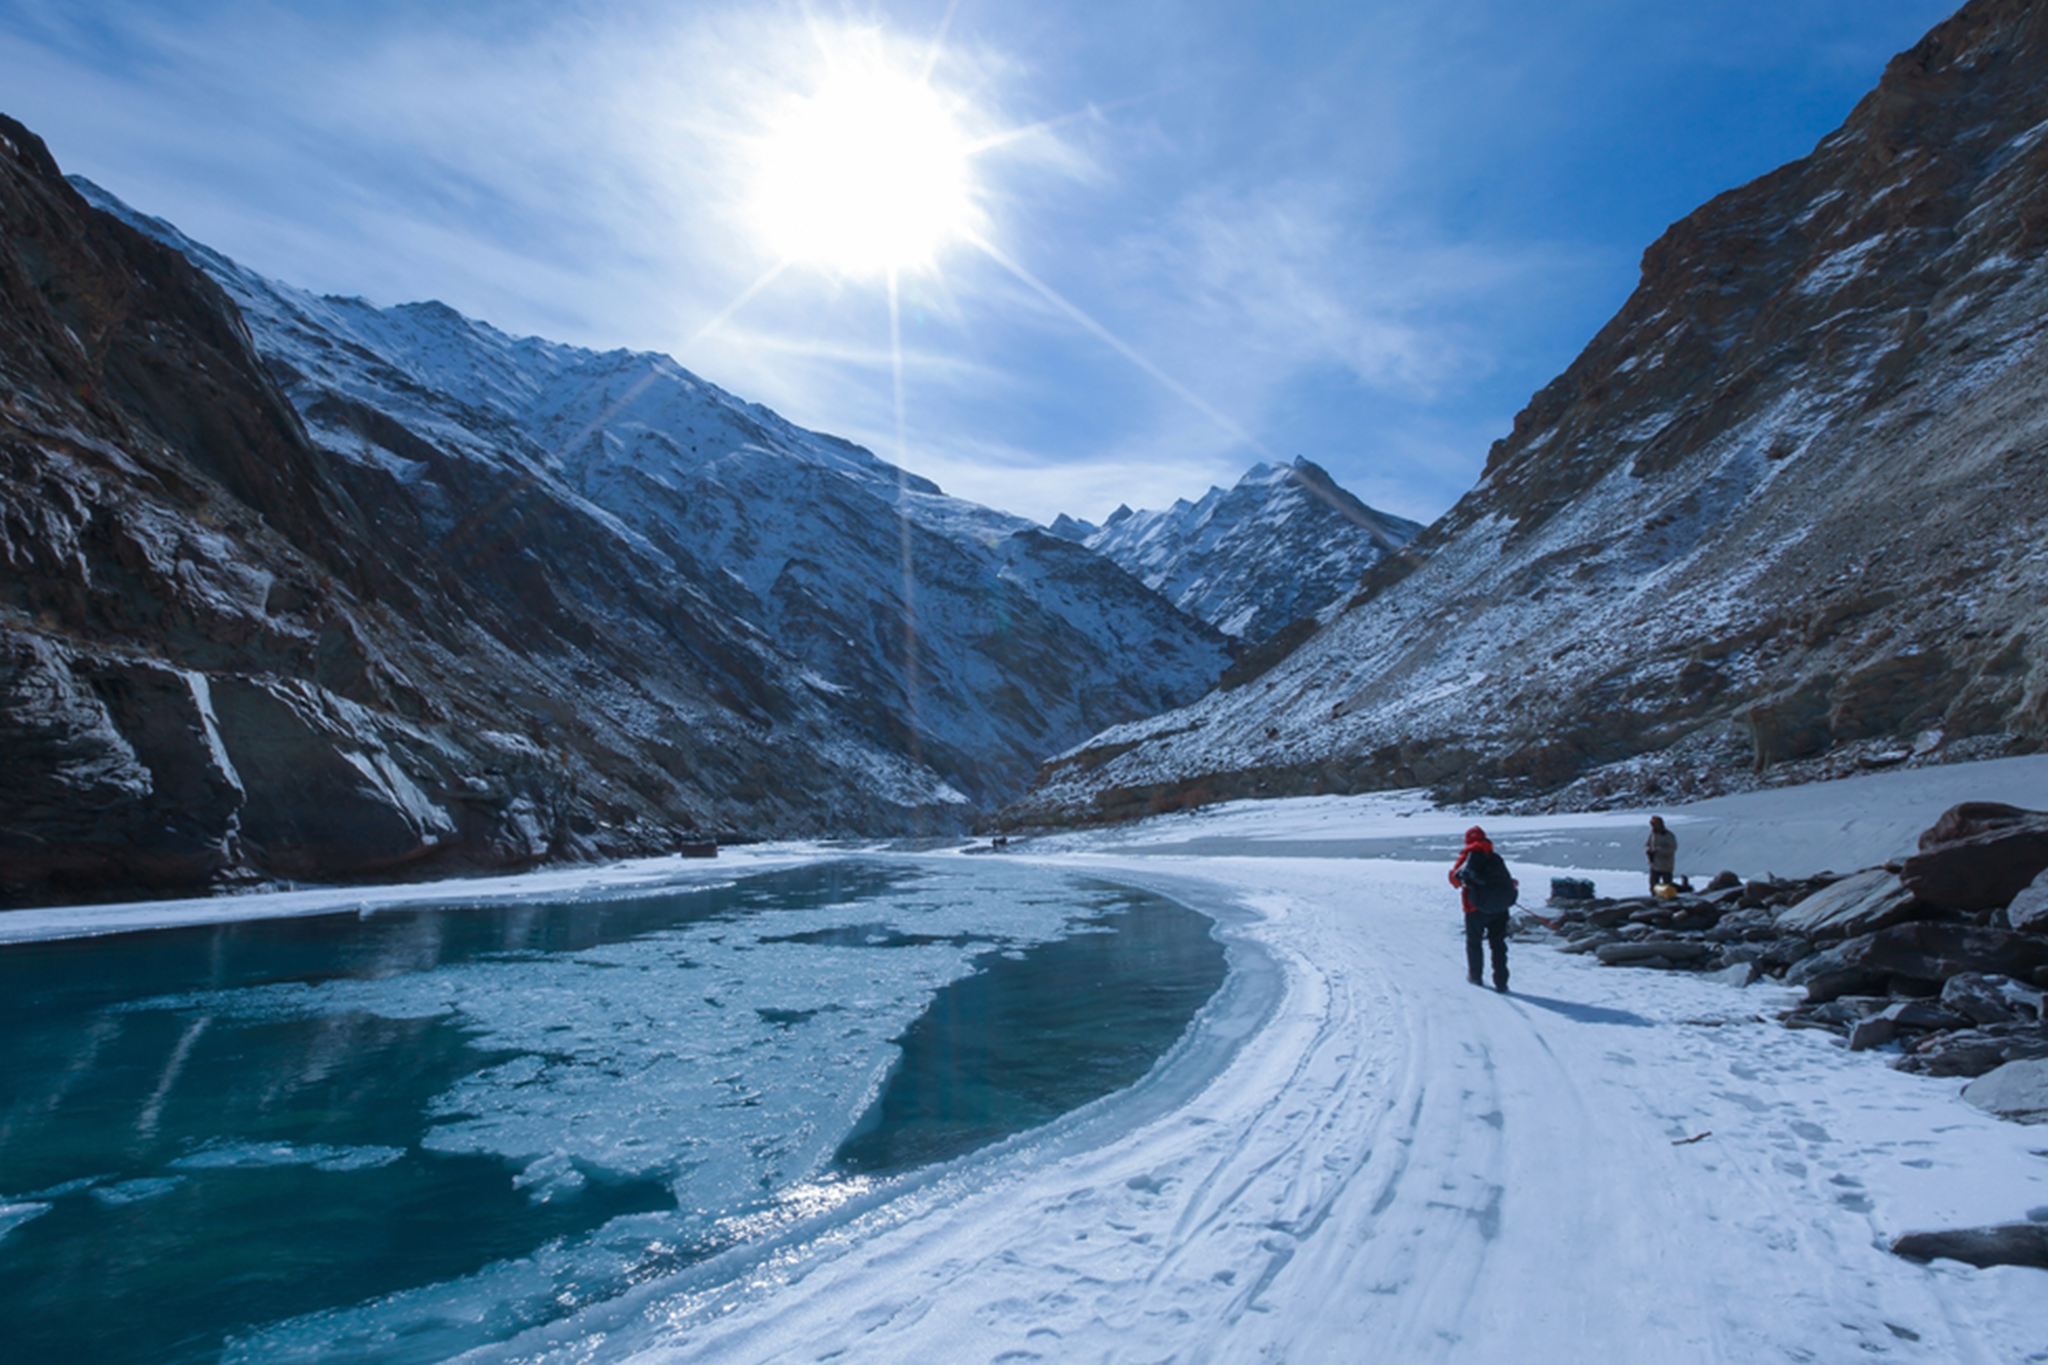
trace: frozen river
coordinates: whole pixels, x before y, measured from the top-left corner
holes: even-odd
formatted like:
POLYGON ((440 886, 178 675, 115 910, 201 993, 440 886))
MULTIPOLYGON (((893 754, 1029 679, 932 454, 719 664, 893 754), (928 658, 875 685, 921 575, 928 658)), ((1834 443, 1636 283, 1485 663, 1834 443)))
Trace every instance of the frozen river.
MULTIPOLYGON (((1467 986, 1448 862, 1470 817, 1398 794, 1241 804, 1012 846, 1009 856, 838 860, 815 848, 743 851, 721 885, 679 888, 673 863, 394 892, 357 913, 357 892, 0 916, 0 941, 246 915, 239 930, 190 930, 167 978, 123 996, 97 965, 40 972, 50 1026, 8 1036, 15 1084, 0 1142, 3 1308, 36 1359, 76 1360, 117 1332, 145 1359, 360 1361, 459 1359, 474 1365, 1102 1362, 1437 1362, 1443 1365, 2048 1361, 2048 1271, 1907 1262, 1887 1250, 1901 1232, 2048 1219, 2048 1137, 1964 1103, 1958 1081, 1910 1075, 1774 1018, 1796 992, 1625 969, 1518 941, 1511 996, 1467 986), (290 940, 283 914, 336 937, 298 964, 252 973, 234 944, 290 940), (245 1323, 210 1358, 179 1299, 197 1286, 245 1323), (74 1153, 43 1133, 74 1111, 97 1137, 74 1153), (22 1296, 65 1276, 66 1318, 22 1296)), ((1899 855, 1955 799, 2048 806, 2048 757, 1887 774, 1670 810, 1684 872, 1849 870, 1899 855)), ((1614 851, 1640 841, 1643 811, 1485 820, 1529 893, 1562 872, 1633 890, 1614 851)), ((33 949, 92 965, 147 939, 33 949)))
POLYGON ((115 1361, 439 1360, 576 1312, 869 1192, 876 1181, 1043 1124, 1143 1076, 1223 978, 1223 954, 1205 919, 1162 898, 1071 874, 988 859, 823 861, 738 875, 682 871, 647 884, 424 907, 384 903, 374 908, 0 948, 0 1313, 23 1360, 115 1361))

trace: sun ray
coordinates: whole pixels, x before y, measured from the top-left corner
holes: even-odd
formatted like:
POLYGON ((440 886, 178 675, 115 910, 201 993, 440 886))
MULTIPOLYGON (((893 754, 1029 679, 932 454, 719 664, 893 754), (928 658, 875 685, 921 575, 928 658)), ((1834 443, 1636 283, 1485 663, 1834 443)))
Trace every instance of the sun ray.
POLYGON ((1106 112, 1142 103, 1159 97, 1160 92, 1129 96, 1104 103, 1091 102, 1079 109, 987 135, 968 144, 966 149, 968 156, 977 156, 984 152, 997 149, 1035 135, 1054 131, 1066 125, 1098 118, 1106 112))
POLYGON ((967 233, 965 239, 1067 316, 1225 431, 1269 459, 1277 458, 1261 441, 1109 330, 977 233, 967 233))
POLYGON ((786 259, 772 266, 694 333, 689 339, 689 344, 700 342, 723 325, 747 303, 782 274, 790 264, 786 259))
POLYGON ((888 301, 898 492, 897 509, 901 558, 905 685, 909 722, 910 761, 914 764, 921 762, 921 729, 918 712, 919 675, 916 582, 911 523, 904 504, 907 493, 907 428, 901 336, 898 276, 893 269, 888 273, 888 301))
POLYGON ((919 79, 920 84, 928 85, 942 55, 945 41, 958 10, 960 0, 949 0, 948 6, 932 37, 919 79))

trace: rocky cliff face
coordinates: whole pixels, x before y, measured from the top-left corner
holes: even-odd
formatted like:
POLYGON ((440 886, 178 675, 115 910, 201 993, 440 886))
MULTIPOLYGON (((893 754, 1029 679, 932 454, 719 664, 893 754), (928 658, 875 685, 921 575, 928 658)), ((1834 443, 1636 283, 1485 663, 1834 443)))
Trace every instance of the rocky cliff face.
POLYGON ((326 879, 508 867, 540 859, 658 852, 700 836, 958 827, 971 803, 929 764, 876 739, 827 687, 733 611, 712 574, 694 580, 544 469, 478 458, 332 393, 323 429, 353 432, 359 459, 317 445, 269 376, 231 300, 178 254, 85 204, 27 129, 0 121, 0 532, 0 903, 186 891, 261 876, 326 879))
POLYGON ((549 859, 656 853, 702 837, 957 831, 985 804, 1016 795, 1039 757, 1099 728, 1197 697, 1228 660, 1225 641, 1099 557, 716 390, 664 358, 510 338, 434 303, 385 310, 275 286, 91 189, 68 184, 33 133, 0 121, 0 365, 9 393, 0 427, 0 903, 188 891, 267 876, 325 880, 500 868, 549 859))
MULTIPOLYGON (((604 522, 586 531, 657 579, 695 584, 720 614, 757 630, 859 744, 926 770, 960 795, 960 811, 1014 799, 1042 758, 1103 727, 1196 699, 1230 662, 1227 643, 1216 633, 1090 552, 1044 534, 1025 520, 944 495, 937 486, 841 439, 804 430, 693 375, 667 356, 621 351, 599 353, 534 338, 513 338, 435 302, 378 309, 358 299, 320 298, 259 276, 81 181, 88 199, 185 255, 230 293, 251 326, 257 347, 314 438, 348 476, 403 496, 435 536, 471 535, 463 519, 489 504, 479 489, 518 485, 524 500, 604 522)), ((545 560, 568 547, 523 546, 545 560)), ((516 529, 499 546, 519 549, 516 529)))
POLYGON ((1178 714, 1108 732, 1051 764, 1024 815, 1059 818, 1127 812, 1228 795, 1431 785, 1460 796, 1550 794, 1572 802, 1711 791, 1797 772, 2039 748, 2048 738, 2048 337, 2048 8, 2020 0, 1975 0, 1890 64, 1878 88, 1809 156, 1707 204, 1648 249, 1638 290, 1565 373, 1537 395, 1490 454, 1481 482, 1402 554, 1375 568, 1347 610, 1281 664, 1178 714))
POLYGON ((1063 517, 1052 529, 1104 555, 1182 608, 1247 646, 1257 646, 1306 618, 1315 617, 1351 594, 1369 568, 1413 539, 1421 526, 1366 506, 1311 461, 1299 458, 1290 465, 1257 464, 1231 489, 1212 488, 1198 502, 1178 501, 1163 511, 1119 509, 1101 528, 1063 517))

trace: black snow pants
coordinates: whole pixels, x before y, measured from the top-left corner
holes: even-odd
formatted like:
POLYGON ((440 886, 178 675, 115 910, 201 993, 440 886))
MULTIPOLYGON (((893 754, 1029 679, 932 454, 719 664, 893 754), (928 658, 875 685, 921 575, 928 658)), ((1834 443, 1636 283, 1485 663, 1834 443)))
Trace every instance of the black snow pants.
POLYGON ((1507 911, 1493 912, 1474 910, 1464 915, 1469 979, 1477 983, 1482 979, 1483 943, 1490 941, 1494 986, 1505 991, 1509 977, 1507 958, 1507 931, 1510 917, 1507 911))

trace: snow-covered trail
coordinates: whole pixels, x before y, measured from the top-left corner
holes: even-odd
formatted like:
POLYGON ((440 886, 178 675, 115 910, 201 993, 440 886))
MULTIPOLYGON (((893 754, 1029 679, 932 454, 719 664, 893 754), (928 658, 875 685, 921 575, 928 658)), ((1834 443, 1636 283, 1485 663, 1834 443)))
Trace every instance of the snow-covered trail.
MULTIPOLYGON (((1956 1099, 1957 1083, 1901 1075, 1823 1035, 1790 1033, 1766 1019, 1777 997, 1668 974, 1602 969, 1542 946, 1516 945, 1512 996, 1465 984, 1457 911, 1439 866, 1312 859, 1073 858, 1056 861, 1221 908, 1242 960, 1277 968, 1263 1020, 1210 1018, 1211 1071, 1152 1115, 1030 1142, 809 1230, 691 1287, 650 1287, 633 1301, 502 1348, 502 1358, 646 1361, 1047 1361, 1752 1362, 2048 1360, 2048 1282, 2041 1271, 1912 1265, 1882 1248, 1906 1229, 2011 1221, 2048 1202, 2048 1133, 1991 1120, 1956 1099)), ((1525 887, 1551 870, 1520 866, 1525 887)))

